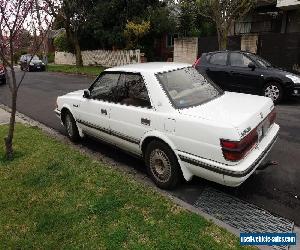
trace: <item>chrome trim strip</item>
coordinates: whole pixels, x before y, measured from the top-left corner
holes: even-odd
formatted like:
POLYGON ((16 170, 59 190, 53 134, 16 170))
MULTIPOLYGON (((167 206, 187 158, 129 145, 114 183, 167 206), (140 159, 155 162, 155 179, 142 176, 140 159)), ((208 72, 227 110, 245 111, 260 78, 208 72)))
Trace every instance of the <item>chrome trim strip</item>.
POLYGON ((55 111, 54 109, 55 114, 59 117, 61 117, 61 111, 60 111, 56 109, 55 111))
POLYGON ((107 129, 93 124, 85 121, 79 120, 77 120, 77 122, 93 129, 95 129, 107 134, 117 137, 126 141, 130 142, 134 144, 140 144, 140 140, 123 134, 118 132, 107 129))

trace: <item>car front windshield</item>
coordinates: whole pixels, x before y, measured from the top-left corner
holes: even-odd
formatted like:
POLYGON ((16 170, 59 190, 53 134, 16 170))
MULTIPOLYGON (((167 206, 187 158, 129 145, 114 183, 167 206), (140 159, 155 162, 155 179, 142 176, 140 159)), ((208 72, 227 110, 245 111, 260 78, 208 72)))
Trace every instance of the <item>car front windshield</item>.
POLYGON ((175 107, 181 109, 199 105, 203 103, 207 102, 219 96, 224 92, 220 89, 203 76, 195 69, 191 67, 187 67, 189 68, 185 68, 173 71, 161 73, 157 73, 157 78, 163 87, 171 101, 175 107))

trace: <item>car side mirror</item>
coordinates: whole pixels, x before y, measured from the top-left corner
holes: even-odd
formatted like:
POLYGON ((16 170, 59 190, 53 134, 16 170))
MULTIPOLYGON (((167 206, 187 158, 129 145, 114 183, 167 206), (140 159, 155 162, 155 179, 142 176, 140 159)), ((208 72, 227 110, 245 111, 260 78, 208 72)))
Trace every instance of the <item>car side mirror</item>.
POLYGON ((254 71, 256 67, 254 63, 252 62, 251 61, 248 65, 249 68, 253 70, 251 71, 254 71))
POLYGON ((87 88, 85 91, 84 89, 84 93, 83 97, 89 99, 91 96, 91 94, 89 90, 87 88))

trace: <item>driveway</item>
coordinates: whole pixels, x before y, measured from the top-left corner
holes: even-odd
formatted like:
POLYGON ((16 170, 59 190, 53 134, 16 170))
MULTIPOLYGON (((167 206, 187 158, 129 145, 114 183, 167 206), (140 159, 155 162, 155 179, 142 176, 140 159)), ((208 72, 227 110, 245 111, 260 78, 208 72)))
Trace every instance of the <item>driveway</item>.
MULTIPOLYGON (((254 175, 250 178, 239 188, 229 188, 209 182, 199 178, 194 178, 192 182, 183 184, 173 192, 174 195, 191 204, 195 203, 204 189, 211 188, 216 189, 234 196, 254 204, 271 212, 294 221, 299 227, 300 223, 300 161, 300 98, 295 98, 277 107, 278 118, 277 121, 281 127, 280 138, 268 157, 269 160, 274 160, 279 162, 278 166, 269 168, 264 171, 254 175)), ((80 76, 41 72, 32 72, 27 74, 23 84, 20 89, 18 103, 18 111, 62 133, 65 132, 53 112, 55 105, 57 96, 62 95, 71 91, 87 88, 93 80, 91 78, 80 76)), ((136 169, 143 172, 144 168, 142 162, 126 154, 119 150, 92 140, 84 140, 83 144, 87 147, 136 169)), ((7 86, 0 86, 0 103, 10 106, 9 91, 7 86)))

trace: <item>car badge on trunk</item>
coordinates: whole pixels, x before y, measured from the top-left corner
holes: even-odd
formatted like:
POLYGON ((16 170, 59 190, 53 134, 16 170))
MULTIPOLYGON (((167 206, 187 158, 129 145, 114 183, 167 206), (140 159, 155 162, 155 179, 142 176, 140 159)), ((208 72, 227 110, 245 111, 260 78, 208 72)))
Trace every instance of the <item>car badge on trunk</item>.
POLYGON ((262 119, 264 118, 263 113, 260 113, 261 120, 262 119))

